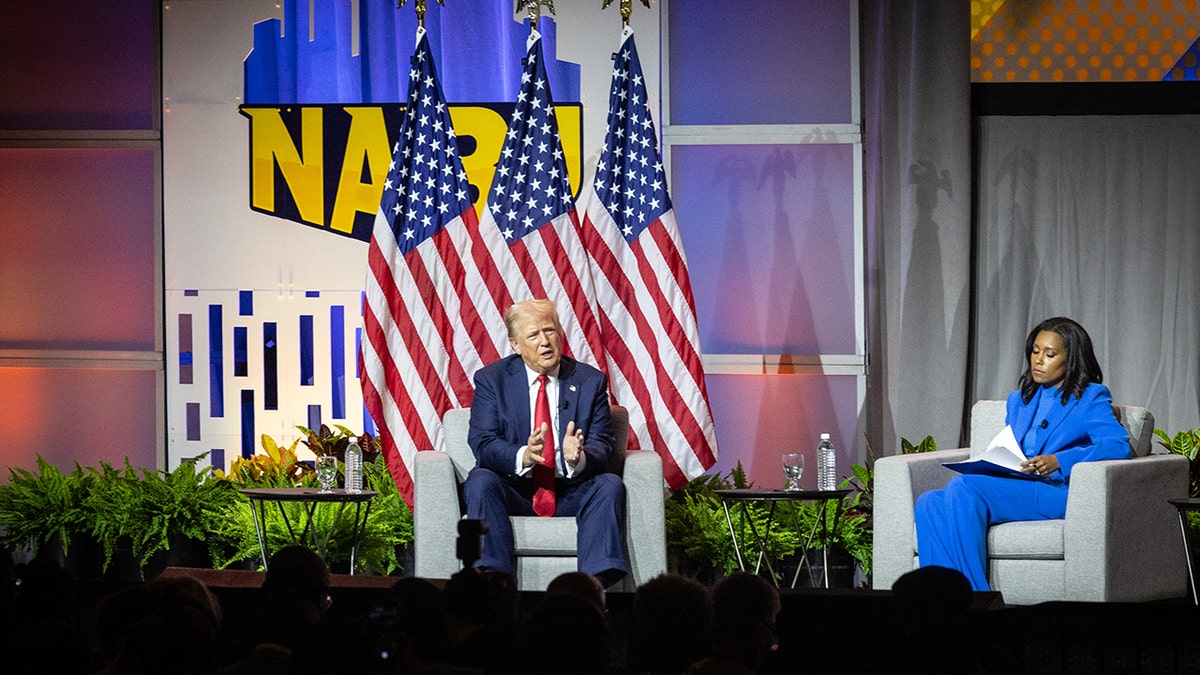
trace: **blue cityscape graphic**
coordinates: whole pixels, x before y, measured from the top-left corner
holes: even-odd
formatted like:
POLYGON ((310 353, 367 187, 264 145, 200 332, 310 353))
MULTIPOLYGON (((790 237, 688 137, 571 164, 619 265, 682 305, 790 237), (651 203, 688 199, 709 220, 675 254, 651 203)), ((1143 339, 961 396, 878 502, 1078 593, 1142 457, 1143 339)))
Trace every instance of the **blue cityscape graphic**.
MULTIPOLYGON (((284 20, 271 18, 253 25, 253 49, 244 62, 244 101, 248 104, 402 103, 407 90, 411 56, 416 42, 417 18, 411 4, 397 9, 395 0, 313 0, 311 19, 308 1, 284 0, 284 20), (353 2, 358 4, 358 55, 352 53, 353 2)), ((529 28, 528 20, 516 21, 511 0, 453 0, 444 7, 429 1, 424 23, 445 95, 449 102, 504 102, 516 99, 529 28)), ((539 20, 551 89, 557 102, 580 102, 580 65, 556 59, 556 25, 552 17, 546 15, 539 20)))

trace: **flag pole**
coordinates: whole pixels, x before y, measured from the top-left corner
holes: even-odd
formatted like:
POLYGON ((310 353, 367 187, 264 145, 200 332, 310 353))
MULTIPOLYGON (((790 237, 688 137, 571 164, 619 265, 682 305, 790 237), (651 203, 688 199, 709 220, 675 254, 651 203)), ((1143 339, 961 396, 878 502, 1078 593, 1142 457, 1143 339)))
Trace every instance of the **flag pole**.
MULTIPOLYGON (((418 20, 418 28, 424 28, 424 20, 427 9, 427 0, 415 0, 414 7, 418 20)), ((406 4, 407 0, 398 0, 397 5, 397 9, 401 8, 406 4)), ((439 5, 444 6, 444 0, 436 0, 439 5)))

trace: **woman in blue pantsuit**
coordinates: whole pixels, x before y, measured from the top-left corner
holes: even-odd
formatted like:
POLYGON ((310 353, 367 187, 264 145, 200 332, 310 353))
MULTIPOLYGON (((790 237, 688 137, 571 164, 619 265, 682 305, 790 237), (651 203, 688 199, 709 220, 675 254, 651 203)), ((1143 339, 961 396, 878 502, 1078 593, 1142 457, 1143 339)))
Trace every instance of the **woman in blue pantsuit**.
POLYGON ((1071 471, 1078 462, 1130 458, 1129 436, 1114 414, 1110 391, 1102 383, 1102 374, 1088 333, 1072 319, 1057 317, 1042 322, 1030 332, 1025 344, 1026 364, 1017 389, 1008 396, 1006 419, 1027 458, 1020 466, 1032 479, 971 474, 955 476, 945 488, 920 495, 915 506, 918 555, 922 566, 938 565, 962 571, 976 591, 990 590, 986 570, 986 538, 989 525, 1018 520, 1060 519, 1065 515, 1071 471))

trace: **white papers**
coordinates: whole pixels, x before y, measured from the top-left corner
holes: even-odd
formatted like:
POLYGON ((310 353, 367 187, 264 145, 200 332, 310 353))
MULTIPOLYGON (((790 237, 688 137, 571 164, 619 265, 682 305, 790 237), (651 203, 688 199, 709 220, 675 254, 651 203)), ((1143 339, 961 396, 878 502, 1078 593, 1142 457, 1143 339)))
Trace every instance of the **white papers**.
POLYGON ((1017 477, 1037 480, 1041 478, 1022 471, 1020 464, 1027 459, 1020 448, 1011 427, 1006 425, 1002 431, 990 442, 984 453, 968 461, 942 464, 946 467, 958 472, 968 474, 982 474, 1017 477))

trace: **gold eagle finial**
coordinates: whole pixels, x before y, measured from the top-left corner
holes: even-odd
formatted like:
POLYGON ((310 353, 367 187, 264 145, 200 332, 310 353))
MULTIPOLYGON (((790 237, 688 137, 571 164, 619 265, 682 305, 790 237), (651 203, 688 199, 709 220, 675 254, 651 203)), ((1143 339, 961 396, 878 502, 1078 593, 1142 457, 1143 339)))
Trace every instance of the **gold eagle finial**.
MULTIPOLYGON (((620 12, 622 19, 623 26, 628 26, 630 17, 632 12, 632 0, 620 0, 620 12)), ((606 9, 612 4, 613 0, 603 0, 602 9, 606 9)), ((642 4, 648 9, 650 8, 649 0, 641 0, 642 4)))
MULTIPOLYGON (((424 26, 424 19, 428 6, 427 4, 428 0, 415 0, 414 4, 414 8, 418 18, 418 24, 422 29, 424 26)), ((397 9, 401 8, 406 4, 407 0, 397 0, 397 9)), ((436 0, 439 5, 444 6, 444 0, 436 0)))
POLYGON ((553 0, 516 0, 515 12, 519 14, 524 8, 530 21, 531 30, 537 30, 539 20, 541 13, 541 6, 545 5, 551 14, 555 13, 553 0))

